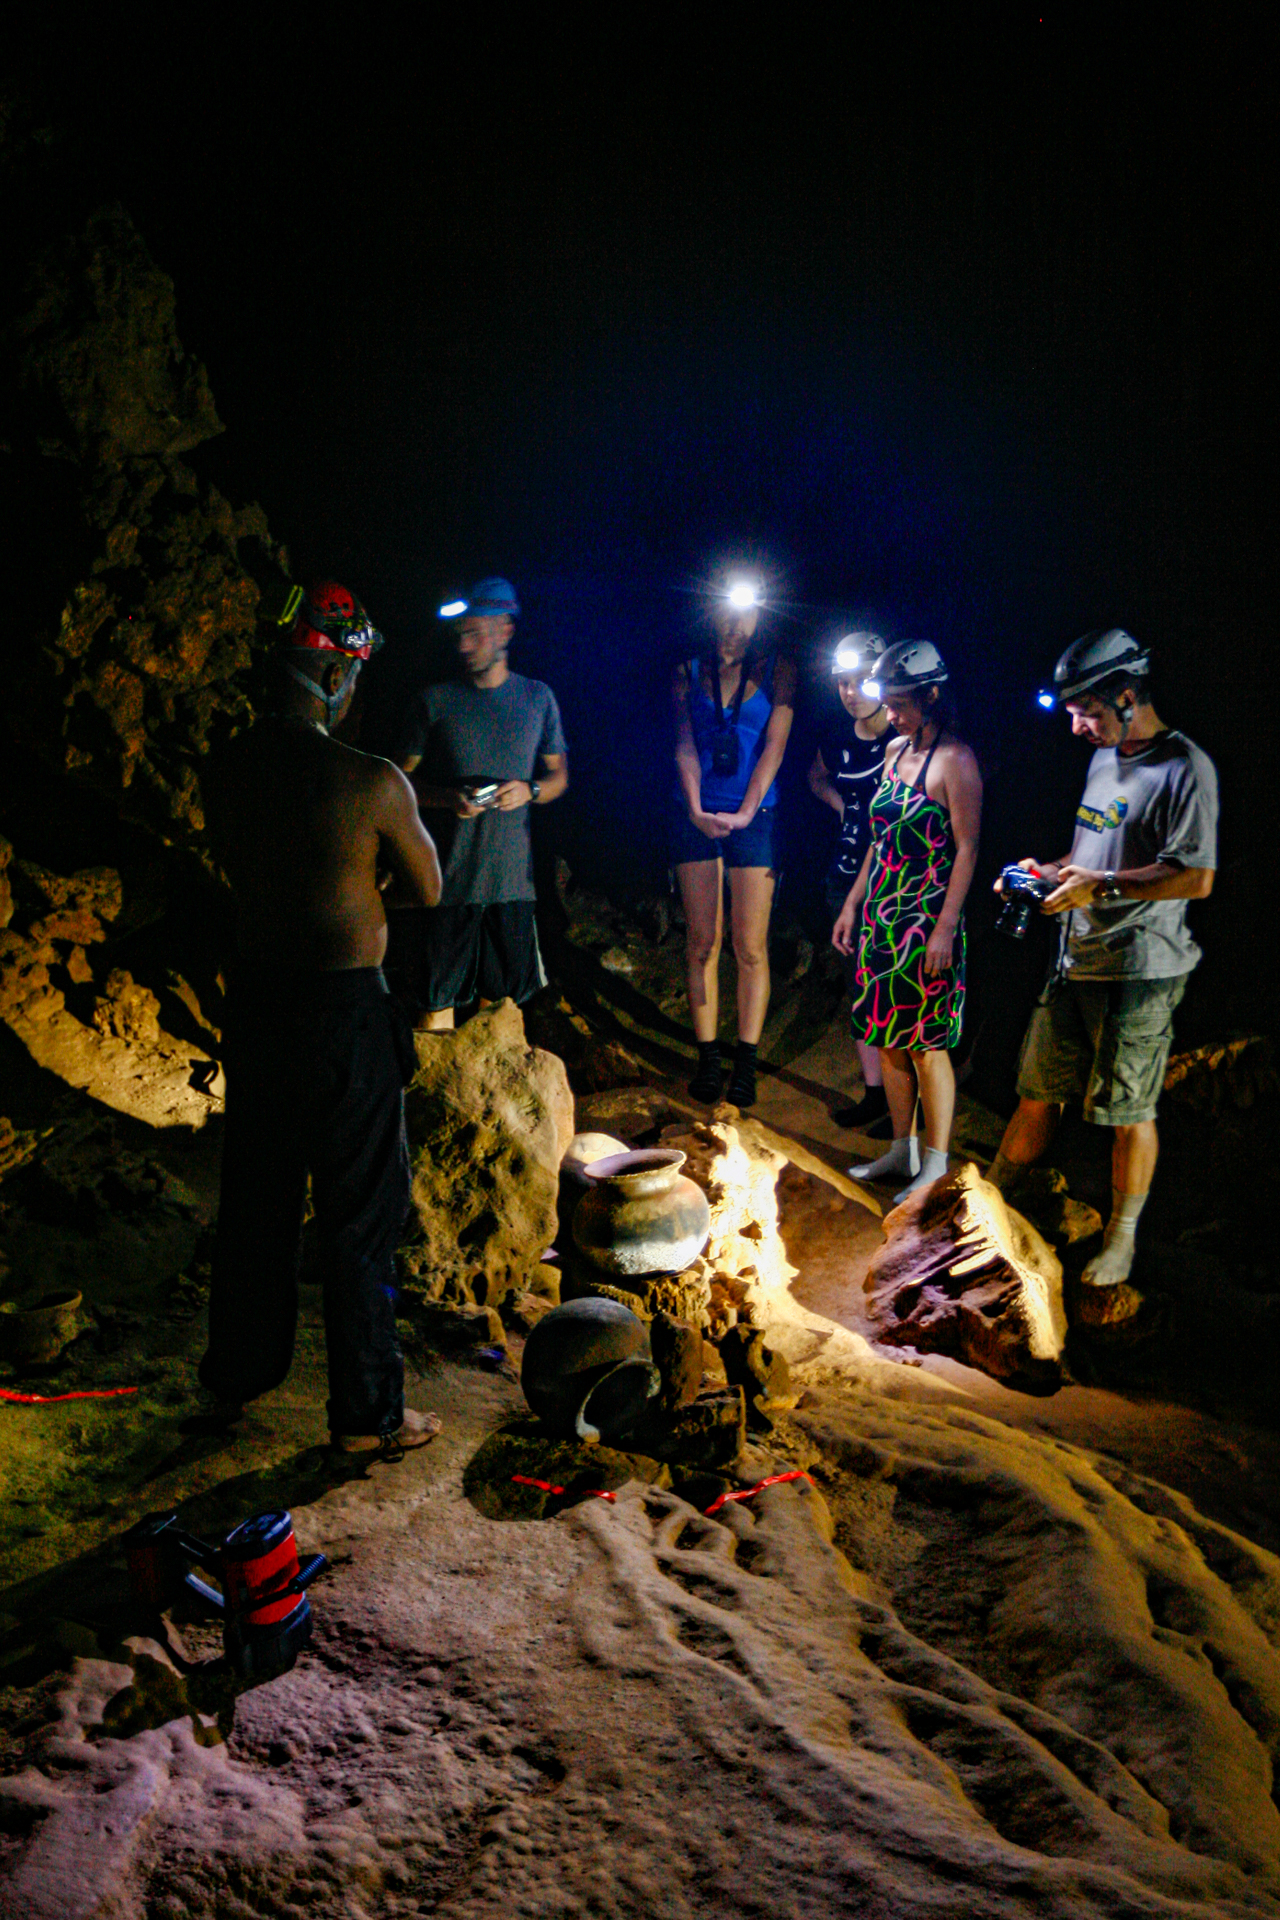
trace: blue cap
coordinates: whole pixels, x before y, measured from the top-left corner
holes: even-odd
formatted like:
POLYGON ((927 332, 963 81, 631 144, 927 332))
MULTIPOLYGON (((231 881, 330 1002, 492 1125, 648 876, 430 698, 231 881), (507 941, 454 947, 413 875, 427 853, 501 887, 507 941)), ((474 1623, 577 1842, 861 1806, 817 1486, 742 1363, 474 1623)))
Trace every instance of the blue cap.
POLYGON ((478 581, 463 600, 450 601, 440 608, 440 618, 457 618, 467 613, 481 617, 503 616, 515 619, 519 617, 520 608, 514 587, 505 579, 495 576, 478 581))

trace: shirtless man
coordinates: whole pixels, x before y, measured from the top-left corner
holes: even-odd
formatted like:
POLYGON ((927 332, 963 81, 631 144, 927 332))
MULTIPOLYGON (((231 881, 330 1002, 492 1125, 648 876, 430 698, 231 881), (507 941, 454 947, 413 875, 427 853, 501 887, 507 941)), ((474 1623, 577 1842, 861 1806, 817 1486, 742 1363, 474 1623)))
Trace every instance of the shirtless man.
POLYGON ((220 1207, 213 1261, 209 1345, 199 1369, 203 1385, 228 1407, 256 1397, 282 1382, 291 1364, 298 1304, 298 1267, 308 1171, 322 1248, 331 1437, 341 1452, 380 1448, 390 1458, 433 1437, 439 1420, 403 1409, 403 1363, 395 1332, 395 1250, 410 1204, 402 1089, 415 1067, 411 1037, 402 1028, 380 971, 388 932, 378 868, 388 864, 409 905, 431 906, 441 895, 440 867, 408 781, 393 765, 335 742, 327 732, 348 710, 361 664, 382 642, 347 589, 327 582, 308 593, 285 645, 278 712, 235 739, 209 781, 210 826, 237 908, 237 956, 232 976, 225 1061, 228 1089, 220 1207))

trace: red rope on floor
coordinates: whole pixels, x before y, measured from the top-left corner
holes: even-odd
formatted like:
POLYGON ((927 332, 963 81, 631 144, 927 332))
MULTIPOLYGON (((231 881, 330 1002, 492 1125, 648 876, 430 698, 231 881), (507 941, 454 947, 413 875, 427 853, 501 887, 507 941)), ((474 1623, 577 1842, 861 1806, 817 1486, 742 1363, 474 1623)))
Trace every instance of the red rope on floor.
POLYGON ((38 1405, 77 1400, 111 1397, 133 1394, 139 1391, 137 1387, 130 1386, 112 1389, 84 1390, 49 1396, 22 1393, 0 1388, 0 1400, 15 1404, 38 1405))
POLYGON ((810 1476, 803 1470, 793 1470, 768 1476, 750 1488, 737 1491, 729 1491, 721 1495, 705 1511, 706 1518, 712 1516, 726 1503, 749 1499, 767 1487, 777 1484, 803 1479, 813 1484, 810 1476))
MULTIPOLYGON (((511 1477, 513 1483, 534 1488, 555 1496, 563 1495, 566 1491, 565 1486, 557 1486, 542 1480, 518 1474, 511 1477)), ((583 1491, 583 1497, 596 1497, 616 1503, 616 1494, 610 1491, 597 1489, 583 1491)))

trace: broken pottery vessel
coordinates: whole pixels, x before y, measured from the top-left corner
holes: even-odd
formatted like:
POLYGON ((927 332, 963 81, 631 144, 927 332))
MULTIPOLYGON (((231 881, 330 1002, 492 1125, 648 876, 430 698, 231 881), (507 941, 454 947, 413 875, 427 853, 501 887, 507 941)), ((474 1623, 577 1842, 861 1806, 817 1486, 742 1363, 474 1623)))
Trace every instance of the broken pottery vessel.
POLYGON ((1067 1327, 1063 1301, 1061 1264, 1047 1243, 970 1164, 964 1164, 889 1212, 884 1222, 885 1244, 873 1255, 864 1283, 876 1338, 886 1343, 946 1354, 1025 1392, 1051 1393, 1062 1383, 1061 1359, 1067 1327))
POLYGON ((709 1236, 711 1217, 707 1196, 697 1184, 680 1173, 686 1157, 680 1150, 657 1148, 611 1155, 591 1163, 586 1171, 592 1185, 579 1202, 571 1225, 575 1244, 594 1266, 607 1273, 627 1276, 679 1273, 698 1257, 709 1236))
POLYGON ((630 1428, 662 1384, 652 1360, 648 1332, 642 1321, 621 1303, 606 1298, 581 1298, 550 1311, 532 1328, 526 1341, 521 1366, 521 1386, 531 1410, 556 1434, 590 1441, 605 1440, 630 1428))

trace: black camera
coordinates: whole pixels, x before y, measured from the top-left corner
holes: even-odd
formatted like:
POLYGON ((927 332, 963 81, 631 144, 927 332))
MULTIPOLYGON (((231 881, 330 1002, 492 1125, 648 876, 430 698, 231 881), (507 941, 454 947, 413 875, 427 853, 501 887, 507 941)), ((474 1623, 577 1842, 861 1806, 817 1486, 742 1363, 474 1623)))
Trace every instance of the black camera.
POLYGON ((1054 889, 1056 883, 1017 865, 1006 865, 1001 871, 1002 893, 1002 906, 996 922, 996 930, 1014 939, 1024 939, 1034 913, 1054 889))
POLYGON ((731 778, 737 773, 739 765, 739 739, 736 730, 723 727, 713 736, 710 751, 711 771, 720 778, 731 778))

